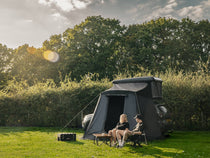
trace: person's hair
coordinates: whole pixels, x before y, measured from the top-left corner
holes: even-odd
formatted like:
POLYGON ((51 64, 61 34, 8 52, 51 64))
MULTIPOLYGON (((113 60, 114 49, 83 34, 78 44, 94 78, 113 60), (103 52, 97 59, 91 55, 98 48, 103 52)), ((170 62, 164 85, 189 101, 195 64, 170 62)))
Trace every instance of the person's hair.
POLYGON ((127 117, 127 115, 125 114, 121 114, 120 117, 120 123, 128 122, 127 117))

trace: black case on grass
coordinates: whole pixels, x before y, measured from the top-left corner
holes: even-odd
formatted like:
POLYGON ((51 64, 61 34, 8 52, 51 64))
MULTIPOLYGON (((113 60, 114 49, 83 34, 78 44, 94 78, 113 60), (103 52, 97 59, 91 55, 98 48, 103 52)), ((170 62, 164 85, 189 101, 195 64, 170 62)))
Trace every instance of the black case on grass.
POLYGON ((57 138, 59 142, 60 141, 76 141, 76 134, 72 133, 62 133, 58 134, 57 138))

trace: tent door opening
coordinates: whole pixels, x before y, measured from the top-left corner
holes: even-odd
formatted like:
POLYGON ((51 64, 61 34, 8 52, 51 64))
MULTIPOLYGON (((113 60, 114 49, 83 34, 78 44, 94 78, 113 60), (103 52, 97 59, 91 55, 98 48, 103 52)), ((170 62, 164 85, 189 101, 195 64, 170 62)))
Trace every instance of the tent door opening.
POLYGON ((104 130, 107 132, 115 127, 116 125, 119 121, 120 115, 123 113, 124 109, 125 96, 109 96, 108 99, 109 97, 108 105, 108 109, 106 119, 104 130))

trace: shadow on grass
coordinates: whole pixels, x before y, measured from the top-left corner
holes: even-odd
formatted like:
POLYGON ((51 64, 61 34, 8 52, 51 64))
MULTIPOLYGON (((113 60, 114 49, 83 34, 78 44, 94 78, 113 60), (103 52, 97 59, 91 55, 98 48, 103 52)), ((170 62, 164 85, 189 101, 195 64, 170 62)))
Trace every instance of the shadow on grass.
POLYGON ((7 135, 13 133, 22 133, 28 131, 34 132, 35 131, 41 132, 52 133, 56 133, 54 132, 61 133, 83 133, 85 132, 81 129, 77 129, 67 128, 63 130, 62 131, 60 127, 0 127, 0 134, 7 135))
POLYGON ((78 141, 61 141, 67 143, 67 144, 78 145, 83 145, 85 143, 78 141))

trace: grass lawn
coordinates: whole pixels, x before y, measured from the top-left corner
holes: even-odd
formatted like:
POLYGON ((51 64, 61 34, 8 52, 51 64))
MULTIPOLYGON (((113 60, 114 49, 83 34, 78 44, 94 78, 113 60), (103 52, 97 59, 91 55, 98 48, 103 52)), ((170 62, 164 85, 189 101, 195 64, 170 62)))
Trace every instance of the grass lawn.
POLYGON ((51 158, 55 157, 58 158, 72 157, 79 158, 86 157, 90 158, 105 157, 127 157, 125 158, 133 157, 156 158, 158 157, 163 158, 176 157, 197 158, 201 157, 206 158, 210 158, 210 131, 177 131, 171 134, 171 137, 163 140, 152 141, 147 145, 143 145, 143 147, 139 147, 135 148, 127 144, 124 148, 118 149, 119 148, 110 147, 104 144, 100 146, 95 145, 92 140, 83 140, 79 139, 83 136, 83 131, 79 130, 75 130, 65 129, 64 131, 60 132, 58 128, 49 128, 27 127, 0 127, 0 158, 24 158, 28 157, 41 158, 51 158), (77 142, 69 142, 57 141, 57 134, 63 132, 75 132, 77 135, 77 142))

